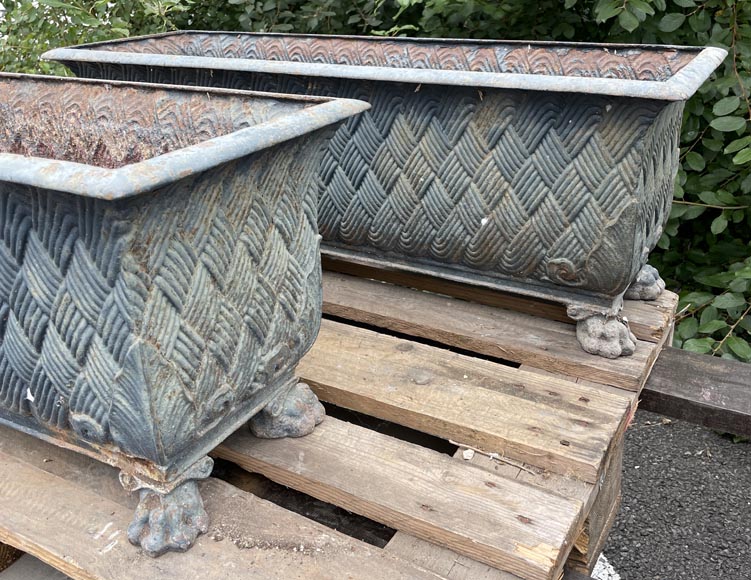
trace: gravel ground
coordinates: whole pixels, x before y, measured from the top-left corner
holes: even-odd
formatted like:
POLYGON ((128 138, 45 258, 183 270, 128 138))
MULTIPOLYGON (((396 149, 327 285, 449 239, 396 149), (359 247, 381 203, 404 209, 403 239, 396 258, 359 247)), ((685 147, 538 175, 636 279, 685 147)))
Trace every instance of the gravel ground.
POLYGON ((639 411, 626 437, 622 507, 604 553, 622 580, 749 580, 751 576, 751 443, 737 443, 712 431, 683 422, 668 420, 659 415, 639 411))

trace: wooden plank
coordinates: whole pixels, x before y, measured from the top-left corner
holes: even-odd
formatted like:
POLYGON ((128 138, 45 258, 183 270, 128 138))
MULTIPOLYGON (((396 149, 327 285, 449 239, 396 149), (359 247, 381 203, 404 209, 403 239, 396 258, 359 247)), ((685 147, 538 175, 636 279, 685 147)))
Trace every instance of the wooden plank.
MULTIPOLYGON (((415 273, 381 269, 337 260, 323 256, 323 269, 357 277, 366 278, 445 295, 495 307, 507 309, 572 324, 574 322, 566 315, 565 306, 560 304, 502 292, 479 286, 474 286, 415 273)), ((677 294, 666 290, 656 301, 625 301, 623 315, 628 318, 632 330, 638 339, 653 342, 661 340, 671 321, 678 299, 677 294)), ((324 279, 329 275, 324 271, 324 279)))
POLYGON ((575 570, 566 570, 563 580, 593 580, 589 574, 585 574, 575 570))
POLYGON ((622 469, 623 445, 621 444, 614 450, 592 508, 588 514, 582 531, 575 543, 567 564, 583 572, 590 573, 609 534, 620 503, 622 483, 622 469))
POLYGON ((590 482, 597 481, 611 440, 623 429, 629 406, 628 399, 558 379, 545 377, 518 369, 330 321, 324 321, 315 345, 298 367, 298 374, 311 385, 322 400, 447 439, 499 453, 561 474, 572 475, 590 482))
POLYGON ((641 408, 671 417, 688 421, 713 429, 751 437, 751 364, 694 353, 670 347, 664 349, 654 367, 641 396, 641 408))
POLYGON ((656 344, 639 340, 634 355, 611 360, 588 354, 581 349, 575 337, 575 330, 572 325, 457 299, 340 274, 329 273, 324 279, 324 312, 330 315, 361 322, 396 332, 429 339, 451 346, 572 376, 579 377, 635 391, 640 390, 657 355, 656 344))
MULTIPOLYGON (((517 576, 490 567, 445 548, 417 538, 403 532, 396 532, 385 549, 404 559, 414 562, 443 576, 450 580, 516 580, 517 576)), ((597 487, 579 480, 536 469, 525 465, 521 467, 477 453, 469 459, 463 459, 463 449, 459 448, 454 457, 461 459, 489 472, 545 489, 582 502, 584 514, 588 513, 596 503, 597 487)), ((565 566, 571 565, 570 556, 565 566)), ((563 576, 568 580, 570 573, 563 576)))
POLYGON ((101 463, 0 427, 0 540, 30 553, 77 580, 120 580, 127 578, 199 578, 205 580, 243 579, 310 578, 356 578, 367 580, 377 577, 426 580, 440 578, 434 574, 237 489, 222 481, 211 479, 201 484, 204 501, 212 520, 210 532, 199 538, 191 550, 183 554, 168 553, 157 559, 148 558, 125 540, 125 531, 132 516, 135 498, 118 489, 116 470, 101 463))
POLYGON ((413 562, 440 575, 448 580, 519 580, 520 577, 479 562, 449 549, 415 537, 407 533, 397 532, 384 549, 403 559, 413 562))
POLYGON ((655 301, 625 300, 622 315, 628 319, 631 330, 641 340, 657 343, 665 343, 672 331, 672 327, 679 296, 675 293, 665 290, 655 301))
POLYGON ((576 572, 588 577, 592 573, 601 553, 603 551, 610 533, 620 509, 621 499, 620 493, 615 499, 605 520, 605 523, 599 536, 595 539, 591 540, 592 546, 587 554, 583 554, 574 549, 566 562, 566 569, 571 572, 576 572))
MULTIPOLYGON (((598 492, 592 496, 597 498, 590 510, 585 506, 586 519, 583 530, 577 539, 567 562, 567 567, 587 574, 591 573, 599 555, 605 544, 618 512, 621 494, 624 433, 620 433, 613 441, 613 449, 609 457, 608 465, 601 479, 598 492)), ((620 393, 630 397, 631 401, 628 424, 631 420, 639 403, 638 394, 578 378, 577 384, 582 384, 608 392, 620 393)), ((560 376, 538 369, 529 368, 533 372, 553 377, 560 376)), ((668 340, 667 334, 662 340, 668 340)), ((521 368, 527 368, 524 364, 521 368)))
POLYGON ((465 465, 436 452, 328 417, 312 434, 300 439, 260 440, 241 429, 215 450, 217 455, 283 484, 428 541, 432 541, 476 560, 530 579, 558 578, 565 553, 581 523, 581 503, 465 465))

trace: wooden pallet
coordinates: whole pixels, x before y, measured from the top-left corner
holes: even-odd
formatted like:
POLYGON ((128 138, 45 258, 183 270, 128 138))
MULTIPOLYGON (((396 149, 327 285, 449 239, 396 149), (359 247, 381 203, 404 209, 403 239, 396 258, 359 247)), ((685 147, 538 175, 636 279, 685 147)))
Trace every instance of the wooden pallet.
POLYGON ((676 300, 669 292, 657 303, 628 303, 625 310, 639 339, 635 356, 611 361, 582 353, 559 307, 417 277, 360 271, 324 273, 324 321, 318 341, 298 369, 324 402, 458 444, 454 456, 331 416, 310 437, 259 441, 241 429, 215 450, 215 455, 279 483, 399 530, 383 549, 373 547, 268 502, 223 481, 211 479, 202 487, 213 528, 188 554, 169 554, 155 561, 140 555, 123 537, 135 500, 121 491, 111 468, 3 428, 0 432, 0 540, 30 552, 74 578, 187 577, 223 578, 230 572, 239 578, 432 578, 492 580, 560 578, 566 567, 590 571, 616 515, 619 498, 623 435, 646 377, 668 335, 676 300), (400 284, 357 278, 353 273, 381 277, 400 284))

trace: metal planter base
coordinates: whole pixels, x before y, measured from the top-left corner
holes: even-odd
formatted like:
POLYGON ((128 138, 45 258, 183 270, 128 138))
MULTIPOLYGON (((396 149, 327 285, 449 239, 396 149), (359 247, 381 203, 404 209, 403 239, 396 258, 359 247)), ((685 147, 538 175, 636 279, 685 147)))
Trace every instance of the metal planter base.
MULTIPOLYGON (((168 486, 156 486, 121 473, 121 482, 127 491, 139 491, 140 499, 133 520, 128 529, 128 538, 131 543, 141 547, 148 556, 157 557, 169 551, 185 551, 192 546, 198 536, 208 531, 209 516, 204 508, 197 481, 211 476, 213 461, 206 455, 168 486)), ((292 378, 265 407, 251 418, 248 425, 255 437, 268 438, 300 437, 308 434, 325 419, 325 410, 309 386, 292 378)))

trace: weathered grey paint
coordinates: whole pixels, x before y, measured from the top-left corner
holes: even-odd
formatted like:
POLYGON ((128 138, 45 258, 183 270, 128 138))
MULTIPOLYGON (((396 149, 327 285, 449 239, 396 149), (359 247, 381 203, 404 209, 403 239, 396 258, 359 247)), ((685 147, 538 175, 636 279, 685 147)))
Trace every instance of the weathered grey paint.
MULTIPOLYGON (((579 323, 579 339, 587 351, 612 357, 633 352, 634 340, 624 323, 616 319, 623 294, 639 274, 667 219, 678 162, 678 143, 683 103, 724 59, 726 51, 715 48, 489 41, 193 32, 179 32, 49 51, 46 57, 62 61, 78 75, 350 97, 370 101, 373 110, 344 124, 329 145, 320 170, 319 221, 324 253, 339 259, 423 273, 564 302, 579 323), (602 317, 602 324, 583 321, 592 316, 602 317)), ((659 291, 659 282, 643 295, 659 291)))
MULTIPOLYGON (((189 511, 151 531, 143 513, 168 517, 198 489, 189 480, 207 476, 211 466, 205 454, 252 416, 308 396, 293 376, 295 365, 313 343, 321 320, 321 288, 316 196, 311 186, 326 142, 338 122, 369 107, 363 102, 18 75, 0 74, 0 422, 81 450, 120 467, 125 487, 145 490, 131 537, 152 554, 188 547, 184 539, 202 530, 205 518, 189 511)), ((307 417, 297 409, 293 429, 284 413, 274 416, 287 427, 286 436, 307 433, 321 417, 318 402, 306 399, 307 417)))

